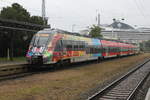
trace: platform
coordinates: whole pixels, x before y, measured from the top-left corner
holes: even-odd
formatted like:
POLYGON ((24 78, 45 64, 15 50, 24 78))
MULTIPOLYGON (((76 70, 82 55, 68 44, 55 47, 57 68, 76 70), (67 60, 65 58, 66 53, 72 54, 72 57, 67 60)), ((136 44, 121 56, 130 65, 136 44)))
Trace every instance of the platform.
POLYGON ((0 67, 5 66, 15 65, 26 64, 28 62, 24 61, 14 61, 10 62, 0 62, 0 67))

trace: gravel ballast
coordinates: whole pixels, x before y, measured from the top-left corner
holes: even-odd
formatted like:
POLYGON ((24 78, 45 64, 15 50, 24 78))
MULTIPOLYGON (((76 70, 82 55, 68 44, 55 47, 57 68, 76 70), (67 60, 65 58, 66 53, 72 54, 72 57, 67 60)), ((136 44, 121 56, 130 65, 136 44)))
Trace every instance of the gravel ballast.
POLYGON ((89 95, 85 95, 83 94, 87 94, 94 89, 95 89, 101 85, 103 86, 105 82, 113 79, 133 68, 134 65, 141 62, 145 59, 149 57, 150 57, 150 54, 146 53, 148 54, 142 54, 133 56, 125 57, 120 59, 116 59, 100 62, 102 63, 96 64, 88 64, 81 67, 75 67, 69 68, 62 70, 57 70, 53 72, 49 71, 44 73, 36 74, 22 78, 0 82, 0 100, 70 100, 83 99, 83 100, 89 95))

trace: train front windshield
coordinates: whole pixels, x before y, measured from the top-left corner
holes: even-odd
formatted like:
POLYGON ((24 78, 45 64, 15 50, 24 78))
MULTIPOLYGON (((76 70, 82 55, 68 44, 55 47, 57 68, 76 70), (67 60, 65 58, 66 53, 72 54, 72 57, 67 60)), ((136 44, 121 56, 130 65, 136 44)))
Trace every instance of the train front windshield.
POLYGON ((45 37, 41 36, 40 37, 36 37, 35 40, 35 41, 34 45, 37 46, 45 46, 47 44, 48 38, 49 37, 45 37))
POLYGON ((47 43, 50 37, 49 34, 38 34, 34 36, 32 41, 31 45, 36 46, 46 46, 47 43))

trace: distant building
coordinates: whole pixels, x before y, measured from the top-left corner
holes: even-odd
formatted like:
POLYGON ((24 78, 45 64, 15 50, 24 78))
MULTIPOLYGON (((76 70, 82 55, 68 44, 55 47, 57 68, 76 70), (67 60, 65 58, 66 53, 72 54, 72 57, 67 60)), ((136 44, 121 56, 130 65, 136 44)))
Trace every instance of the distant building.
POLYGON ((125 29, 123 30, 135 29, 133 27, 127 24, 123 23, 119 21, 115 21, 110 25, 108 26, 111 27, 115 29, 125 29))
MULTIPOLYGON (((116 39, 127 42, 132 43, 140 44, 138 43, 145 41, 150 40, 150 28, 140 28, 136 29, 129 25, 118 21, 114 21, 111 25, 103 25, 99 26, 102 28, 101 34, 102 34, 104 38, 115 39, 116 39)), ((83 30, 82 29, 81 34, 88 35, 90 31, 90 29, 85 29, 87 30, 83 30)))

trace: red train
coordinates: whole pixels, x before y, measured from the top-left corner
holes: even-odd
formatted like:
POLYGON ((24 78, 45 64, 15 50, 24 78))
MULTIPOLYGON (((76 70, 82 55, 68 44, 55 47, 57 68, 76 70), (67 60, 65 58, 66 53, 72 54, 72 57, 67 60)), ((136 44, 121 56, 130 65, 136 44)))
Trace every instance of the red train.
POLYGON ((105 40, 101 40, 102 46, 103 46, 103 50, 104 52, 102 54, 103 57, 106 58, 111 57, 122 56, 127 55, 131 55, 135 54, 139 52, 139 50, 138 46, 132 44, 126 43, 116 40, 109 40, 103 39, 105 40))
POLYGON ((66 31, 55 29, 46 29, 40 31, 36 34, 34 36, 30 44, 30 46, 26 56, 29 63, 30 64, 42 64, 65 63, 69 63, 85 61, 90 60, 100 60, 106 58, 112 57, 116 57, 128 55, 132 55, 138 53, 139 48, 135 45, 115 40, 101 39, 92 38, 75 33, 71 33, 66 31))

